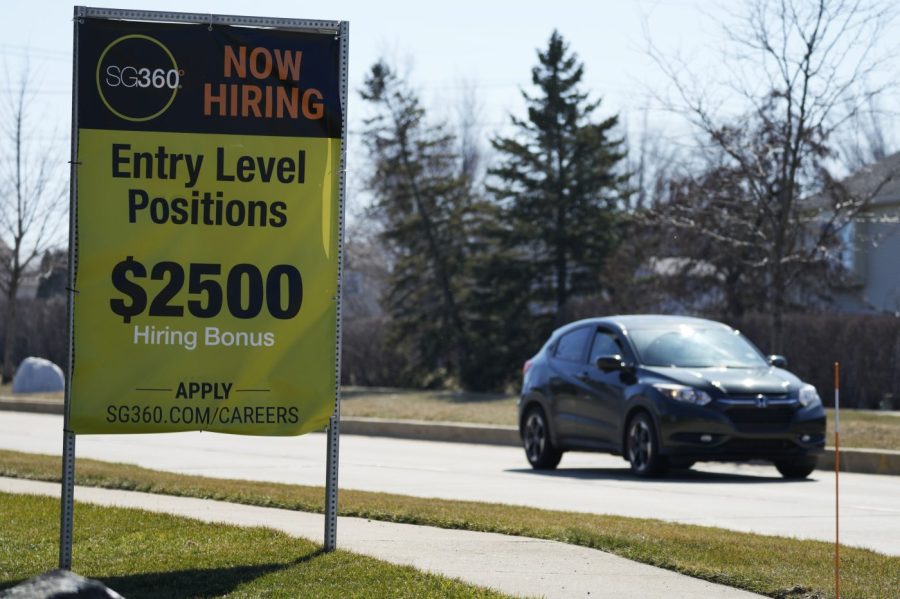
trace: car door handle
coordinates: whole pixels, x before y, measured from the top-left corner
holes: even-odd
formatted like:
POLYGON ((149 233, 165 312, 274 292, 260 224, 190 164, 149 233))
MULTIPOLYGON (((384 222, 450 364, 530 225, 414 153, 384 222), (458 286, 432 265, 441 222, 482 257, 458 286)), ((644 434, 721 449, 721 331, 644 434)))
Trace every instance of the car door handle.
POLYGON ((588 372, 586 371, 585 371, 576 376, 578 380, 586 382, 590 380, 590 376, 588 372))

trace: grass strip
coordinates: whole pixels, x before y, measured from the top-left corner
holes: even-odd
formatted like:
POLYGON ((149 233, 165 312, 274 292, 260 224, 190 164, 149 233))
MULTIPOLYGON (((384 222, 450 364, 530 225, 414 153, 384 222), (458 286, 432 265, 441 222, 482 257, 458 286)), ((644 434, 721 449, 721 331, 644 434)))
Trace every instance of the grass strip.
MULTIPOLYGON (((841 447, 900 451, 900 416, 881 413, 877 411, 851 410, 840 409, 840 439, 841 447)), ((834 441, 834 409, 826 409, 827 415, 827 424, 826 443, 832 445, 834 441)))
MULTIPOLYGON (((342 393, 341 413, 345 417, 369 417, 404 420, 421 420, 433 422, 458 422, 476 424, 517 426, 517 396, 495 393, 394 389, 375 389, 359 387, 344 387, 342 393)), ((841 447, 900 451, 900 416, 865 410, 841 410, 841 447)), ((833 443, 834 414, 832 409, 827 409, 828 419, 827 443, 833 443)), ((41 399, 55 399, 62 402, 62 394, 56 394, 52 397, 32 396, 41 399)), ((0 396, 9 395, 9 385, 0 386, 0 396)))
MULTIPOLYGON (((498 394, 442 391, 396 390, 372 390, 364 388, 348 388, 343 391, 341 409, 342 415, 346 417, 372 417, 407 420, 444 421, 479 424, 517 426, 516 396, 498 394)), ((900 416, 864 410, 841 410, 841 444, 845 447, 876 449, 900 450, 900 416)), ((827 443, 833 443, 834 412, 827 408, 828 418, 827 443)))
MULTIPOLYGON (((389 521, 550 539, 612 552, 626 558, 773 597, 790 598, 834 597, 832 543, 735 532, 718 528, 664 522, 656 520, 555 511, 508 505, 423 498, 341 489, 340 515, 389 521)), ((79 458, 76 469, 77 484, 228 501, 239 503, 323 513, 323 488, 265 482, 215 479, 156 471, 128 465, 79 458)), ((842 596, 846 598, 894 599, 900 584, 900 559, 860 548, 842 547, 842 596)), ((58 482, 61 458, 0 450, 0 475, 58 482)))
MULTIPOLYGON (((343 551, 324 553, 318 544, 273 530, 204 523, 186 518, 137 510, 77 504, 78 525, 75 529, 73 561, 80 575, 97 579, 128 598, 239 597, 435 597, 483 598, 507 596, 453 579, 343 551)), ((0 493, 0 590, 56 566, 58 546, 58 499, 0 493)))
POLYGON ((453 391, 391 389, 373 389, 353 387, 343 387, 342 392, 342 415, 348 417, 370 417, 409 420, 439 421, 494 425, 516 425, 517 417, 516 396, 500 394, 453 391))

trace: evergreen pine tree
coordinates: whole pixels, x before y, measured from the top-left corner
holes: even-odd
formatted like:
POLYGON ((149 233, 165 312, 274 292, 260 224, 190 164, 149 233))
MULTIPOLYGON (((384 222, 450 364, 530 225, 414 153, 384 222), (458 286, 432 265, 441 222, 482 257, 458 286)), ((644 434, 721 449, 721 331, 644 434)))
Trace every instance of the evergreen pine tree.
POLYGON ((381 61, 372 66, 360 95, 374 107, 374 115, 365 121, 364 139, 373 165, 367 186, 374 198, 368 214, 381 225, 381 239, 389 248, 392 261, 384 304, 391 320, 389 343, 395 344, 408 358, 407 384, 429 385, 444 384, 448 378, 465 383, 465 374, 471 371, 470 333, 465 317, 462 297, 465 293, 466 249, 465 220, 471 203, 468 185, 454 138, 443 126, 430 125, 416 93, 385 62, 381 61))
POLYGON ((570 298, 600 293, 603 289, 602 273, 605 261, 615 247, 618 206, 626 194, 626 178, 619 165, 624 156, 622 139, 615 136, 618 115, 594 123, 592 118, 601 100, 592 101, 581 86, 584 68, 558 32, 554 31, 544 52, 538 52, 539 64, 532 69, 532 83, 538 88, 534 96, 522 91, 528 108, 528 119, 511 118, 516 131, 513 136, 496 138, 491 142, 501 162, 489 172, 494 178, 490 188, 503 207, 505 220, 504 241, 511 252, 498 272, 520 281, 522 294, 529 304, 532 315, 556 316, 570 298))

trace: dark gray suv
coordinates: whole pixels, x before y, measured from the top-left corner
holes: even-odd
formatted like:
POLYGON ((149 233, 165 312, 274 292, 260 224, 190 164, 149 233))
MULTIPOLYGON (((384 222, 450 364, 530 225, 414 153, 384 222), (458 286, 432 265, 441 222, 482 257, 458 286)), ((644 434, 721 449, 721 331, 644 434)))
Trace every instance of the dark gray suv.
POLYGON ((638 477, 662 475, 669 467, 690 467, 695 461, 721 461, 770 460, 785 478, 806 478, 812 471, 825 443, 825 412, 816 389, 785 370, 786 362, 781 356, 766 356, 742 335, 724 324, 698 318, 642 315, 585 319, 557 329, 536 355, 526 362, 519 411, 519 428, 528 461, 535 469, 555 468, 566 450, 602 451, 624 456, 638 477))

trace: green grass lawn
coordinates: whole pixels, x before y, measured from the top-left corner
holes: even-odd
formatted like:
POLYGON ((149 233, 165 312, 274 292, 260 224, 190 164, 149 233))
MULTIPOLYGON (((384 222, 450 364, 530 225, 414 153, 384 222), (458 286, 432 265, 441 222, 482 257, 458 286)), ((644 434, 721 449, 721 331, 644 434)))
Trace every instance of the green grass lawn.
MULTIPOLYGON (((437 597, 504 597, 504 595, 433 574, 342 551, 324 553, 318 544, 269 529, 233 527, 137 510, 77 504, 72 569, 82 576, 98 579, 127 598, 246 597, 437 597)), ((58 499, 0 493, 0 590, 57 566, 58 552, 58 499)))
MULTIPOLYGON (((830 543, 742 533, 716 528, 670 523, 655 520, 561 512, 507 505, 431 499, 348 490, 340 491, 340 515, 550 539, 608 551, 630 559, 774 597, 793 598, 833 597, 833 547, 830 543)), ((323 488, 248 481, 215 479, 154 471, 133 466, 79 459, 76 468, 78 484, 223 500, 233 502, 323 513, 323 488)), ((863 549, 842 547, 842 598, 895 599, 900 583, 900 559, 863 549)), ((60 457, 0 451, 0 475, 43 480, 59 480, 60 457)))

